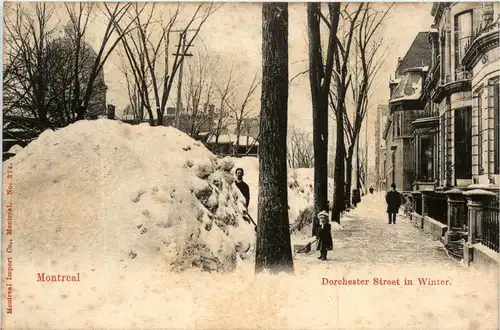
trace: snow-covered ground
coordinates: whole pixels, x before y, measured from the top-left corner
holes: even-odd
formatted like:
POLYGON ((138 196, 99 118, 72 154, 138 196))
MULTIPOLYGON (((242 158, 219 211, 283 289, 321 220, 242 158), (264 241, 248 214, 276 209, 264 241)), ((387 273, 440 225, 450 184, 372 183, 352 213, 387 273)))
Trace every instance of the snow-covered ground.
MULTIPOLYGON (((105 120, 89 122, 83 121, 55 132, 46 132, 8 161, 14 165, 14 186, 13 253, 13 313, 7 316, 3 307, 3 328, 53 329, 92 328, 262 329, 414 328, 480 329, 497 314, 498 297, 492 288, 497 288, 498 275, 444 268, 438 264, 417 267, 400 264, 376 267, 345 262, 319 262, 314 255, 295 258, 295 275, 254 275, 253 262, 254 227, 242 218, 242 196, 232 182, 234 170, 243 166, 252 196, 249 211, 257 222, 258 161, 251 158, 217 160, 206 148, 174 129, 163 127, 133 126, 105 120), (452 286, 336 286, 322 285, 323 278, 340 279, 404 278, 409 276, 451 279, 452 286), (52 283, 37 282, 37 273, 80 275, 80 282, 52 283), (471 302, 476 306, 471 313, 471 302)), ((290 222, 294 220, 302 208, 312 203, 312 170, 290 171, 289 184, 290 222)), ((359 208, 343 217, 341 226, 333 225, 335 241, 356 217, 384 215, 383 195, 362 201, 359 208)), ((291 238, 293 242, 309 240, 305 232, 291 238)))

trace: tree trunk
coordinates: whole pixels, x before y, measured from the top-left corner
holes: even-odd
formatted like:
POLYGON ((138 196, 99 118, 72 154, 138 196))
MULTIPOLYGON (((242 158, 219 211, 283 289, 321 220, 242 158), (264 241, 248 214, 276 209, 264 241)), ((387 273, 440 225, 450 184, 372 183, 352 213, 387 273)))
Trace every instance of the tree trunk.
POLYGON ((262 59, 263 65, 260 125, 259 183, 260 189, 258 199, 258 218, 255 273, 267 270, 274 273, 283 271, 293 273, 293 261, 291 247, 288 212, 286 146, 287 123, 288 84, 288 8, 287 3, 264 3, 262 13, 262 59))
POLYGON ((352 170, 353 168, 352 164, 353 158, 353 153, 351 152, 351 148, 349 148, 349 149, 346 161, 346 165, 345 188, 345 201, 346 207, 350 207, 351 205, 351 197, 352 177, 352 170))
MULTIPOLYGON (((345 153, 344 130, 343 108, 342 101, 337 101, 337 110, 336 121, 337 125, 336 130, 337 133, 336 138, 336 154, 335 159, 334 182, 333 204, 332 213, 332 221, 340 223, 340 215, 345 209, 345 188, 344 184, 345 166, 345 153)), ((338 97, 344 97, 343 91, 338 97)), ((343 89, 340 86, 339 89, 343 89)))
MULTIPOLYGON (((309 3, 307 6, 309 49, 309 79, 310 83, 313 117, 313 144, 315 160, 314 161, 314 206, 315 214, 323 210, 328 211, 328 170, 327 165, 328 143, 328 91, 322 84, 324 80, 324 73, 322 56, 321 51, 320 19, 319 13, 320 9, 320 3, 309 3)), ((316 234, 318 225, 316 217, 313 217, 312 235, 316 234)))

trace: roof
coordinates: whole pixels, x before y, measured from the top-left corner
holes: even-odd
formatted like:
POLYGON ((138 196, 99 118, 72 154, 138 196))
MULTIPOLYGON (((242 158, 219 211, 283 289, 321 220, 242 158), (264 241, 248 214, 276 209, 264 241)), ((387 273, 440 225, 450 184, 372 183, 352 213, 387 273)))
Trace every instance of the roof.
POLYGON ((419 71, 409 71, 402 77, 401 81, 396 88, 390 100, 390 102, 405 100, 417 100, 421 97, 422 91, 422 77, 419 71))
MULTIPOLYGON (((239 139, 239 145, 242 146, 253 146, 253 145, 257 146, 260 144, 251 136, 241 135, 239 139), (247 136, 248 138, 248 145, 247 142, 247 136)), ((237 139, 235 134, 221 134, 218 139, 218 143, 221 144, 230 143, 234 143, 237 139)), ((211 144, 215 143, 216 138, 212 135, 211 137, 207 139, 206 143, 211 144)))
POLYGON ((431 61, 431 50, 428 41, 429 32, 419 32, 415 38, 412 44, 408 50, 406 54, 400 62, 396 70, 396 75, 402 75, 404 70, 410 68, 420 67, 429 65, 431 61))

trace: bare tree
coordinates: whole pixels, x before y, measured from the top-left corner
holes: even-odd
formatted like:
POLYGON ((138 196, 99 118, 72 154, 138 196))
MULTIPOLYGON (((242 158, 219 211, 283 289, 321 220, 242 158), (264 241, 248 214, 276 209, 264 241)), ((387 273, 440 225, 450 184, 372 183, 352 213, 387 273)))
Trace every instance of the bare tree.
MULTIPOLYGON (((118 43, 120 36, 113 43, 110 38, 113 28, 114 22, 119 22, 129 7, 116 4, 113 9, 107 5, 75 4, 64 4, 70 21, 65 27, 65 37, 60 37, 56 34, 59 28, 53 5, 41 3, 35 5, 34 9, 20 4, 8 7, 9 13, 6 17, 5 27, 6 31, 6 75, 4 92, 6 93, 7 109, 15 109, 18 114, 35 118, 46 127, 60 127, 84 118, 92 104, 96 95, 104 88, 103 65, 118 43), (98 10, 104 11, 104 7, 108 13, 101 13, 100 19, 107 20, 107 29, 96 53, 85 41, 88 23, 94 19, 98 10)), ((105 111, 105 103, 100 110, 105 111)))
POLYGON ((287 153, 288 164, 290 168, 310 168, 314 166, 314 162, 313 143, 311 134, 307 132, 303 131, 296 127, 292 126, 289 130, 288 134, 287 153))
POLYGON ((190 136, 195 137, 199 134, 203 126, 210 126, 214 118, 213 100, 215 92, 216 69, 217 63, 214 59, 210 58, 208 54, 199 54, 195 61, 189 63, 188 68, 188 73, 186 77, 185 91, 186 107, 185 112, 187 119, 187 126, 185 129, 190 136))
POLYGON ((219 108, 215 116, 216 117, 216 121, 211 133, 211 135, 214 139, 214 151, 218 149, 220 135, 224 132, 227 131, 229 122, 229 108, 227 105, 228 100, 232 98, 234 94, 235 90, 236 84, 234 77, 234 66, 232 65, 227 75, 215 83, 217 94, 219 108))
POLYGON ((46 3, 37 3, 32 13, 21 4, 11 5, 6 5, 6 12, 4 26, 4 72, 3 76, 4 110, 4 115, 17 115, 35 118, 47 127, 51 127, 48 117, 49 110, 53 105, 57 95, 50 95, 50 85, 62 67, 62 61, 50 50, 51 42, 54 38, 57 26, 51 28, 49 23, 54 15, 54 8, 46 3))
MULTIPOLYGON (((340 7, 340 3, 328 3, 328 14, 329 18, 324 17, 322 12, 320 3, 307 3, 307 10, 308 33, 309 45, 309 77, 312 100, 313 122, 314 166, 314 208, 316 215, 319 211, 328 209, 328 169, 327 165, 328 157, 328 98, 332 74, 334 66, 334 55, 336 47, 336 40, 337 28, 339 23, 340 7), (323 51, 321 41, 321 36, 320 25, 322 20, 325 20, 329 29, 325 63, 323 60, 323 51)), ((316 218, 313 223, 313 235, 316 234, 318 224, 316 218)))
MULTIPOLYGON (((156 4, 142 4, 136 3, 131 5, 134 13, 130 22, 136 29, 135 33, 128 33, 126 37, 121 39, 123 47, 136 83, 140 88, 141 100, 149 115, 150 125, 162 125, 168 99, 173 86, 174 79, 190 47, 205 23, 218 7, 212 4, 200 4, 180 31, 181 40, 186 36, 187 41, 182 50, 181 41, 177 46, 171 63, 170 51, 172 34, 177 32, 173 29, 176 24, 182 24, 180 17, 182 8, 179 3, 168 14, 168 20, 159 22, 154 19, 154 15, 157 8, 156 4), (188 31, 193 31, 188 38, 187 36, 188 31), (154 31, 161 31, 159 35, 154 31)), ((123 34, 124 28, 117 22, 116 29, 119 34, 123 34)))
POLYGON ((260 117, 261 151, 259 159, 259 183, 258 212, 259 216, 257 228, 256 257, 255 269, 257 273, 268 270, 274 273, 282 271, 293 273, 293 263, 288 215, 288 204, 286 150, 287 122, 288 90, 288 7, 287 3, 264 3, 262 11, 262 57, 263 63, 261 109, 260 117))
POLYGON ((335 46, 335 59, 334 82, 329 92, 330 105, 333 105, 336 116, 336 142, 335 146, 336 150, 334 177, 335 186, 333 196, 332 221, 340 222, 340 213, 344 210, 347 192, 345 190, 345 153, 344 130, 344 114, 346 106, 345 98, 347 94, 351 79, 349 71, 349 61, 354 32, 356 28, 358 19, 364 5, 362 2, 353 12, 348 9, 349 4, 346 4, 340 15, 342 18, 342 29, 343 35, 336 38, 337 42, 335 46))
POLYGON ((128 64, 126 59, 123 54, 120 54, 121 64, 121 71, 125 78, 125 86, 129 100, 129 104, 127 106, 124 111, 124 115, 128 117, 132 116, 132 118, 136 123, 142 122, 145 118, 144 105, 142 101, 141 94, 141 86, 137 85, 133 75, 128 68, 128 64))
POLYGON ((236 139, 235 143, 233 147, 233 155, 238 155, 239 151, 239 142, 241 134, 243 130, 243 125, 244 121, 250 117, 253 109, 250 104, 256 91, 260 84, 258 80, 258 76, 254 74, 254 77, 247 90, 244 97, 239 105, 237 105, 235 99, 226 99, 226 104, 229 109, 230 117, 234 119, 235 123, 235 131, 236 139))
POLYGON ((128 14, 132 4, 116 4, 112 6, 106 3, 97 5, 90 3, 65 3, 66 11, 70 19, 70 23, 66 30, 70 40, 72 52, 73 88, 71 99, 71 112, 76 114, 75 120, 84 119, 96 90, 103 87, 104 81, 98 78, 102 75, 104 65, 113 51, 124 37, 134 28, 130 22, 118 31, 117 28, 127 14, 128 14), (96 51, 95 56, 84 56, 89 50, 85 41, 88 31, 89 23, 94 20, 96 16, 96 12, 100 12, 102 16, 106 19, 104 34, 96 51), (83 65, 88 68, 88 79, 82 81, 80 74, 80 69, 83 65), (113 41, 112 36, 117 33, 116 37, 113 41), (87 65, 84 61, 90 61, 87 65))
MULTIPOLYGON (((341 84, 336 89, 331 91, 330 102, 337 121, 341 119, 343 123, 342 128, 338 127, 338 131, 345 137, 344 143, 345 171, 345 201, 349 206, 352 181, 353 157, 365 115, 369 105, 370 93, 375 78, 383 63, 384 56, 381 52, 383 44, 382 39, 375 39, 376 33, 393 4, 384 11, 377 11, 368 4, 361 4, 356 14, 359 14, 359 23, 354 20, 355 16, 345 14, 344 16, 351 27, 344 42, 346 46, 354 40, 354 46, 351 54, 346 53, 341 60, 349 66, 348 80, 349 84, 345 86, 341 84), (354 109, 353 114, 348 113, 351 105, 354 109), (343 93, 343 101, 340 105, 338 101, 343 93), (343 116, 336 116, 341 112, 343 116)), ((359 155, 356 156, 356 164, 359 159, 359 155)), ((359 188, 358 181, 355 186, 359 188)), ((358 163, 356 169, 358 173, 358 163)))

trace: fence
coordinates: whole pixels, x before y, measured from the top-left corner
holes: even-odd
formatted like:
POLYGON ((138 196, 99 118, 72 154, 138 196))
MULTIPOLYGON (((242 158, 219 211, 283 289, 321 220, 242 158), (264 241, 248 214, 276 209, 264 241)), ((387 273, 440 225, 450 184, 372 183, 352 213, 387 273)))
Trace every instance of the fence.
POLYGON ((416 194, 412 196, 413 198, 413 208, 416 213, 420 215, 422 215, 422 198, 420 194, 416 194))
POLYGON ((446 194, 433 192, 427 195, 425 207, 427 212, 426 211, 427 216, 443 224, 447 225, 447 198, 446 194))
POLYGON ((451 226, 450 230, 467 231, 468 225, 468 212, 467 203, 465 199, 459 202, 454 202, 450 204, 451 226))
POLYGON ((483 207, 482 215, 481 238, 481 243, 487 247, 499 253, 499 221, 498 217, 499 213, 499 203, 498 198, 483 207))

